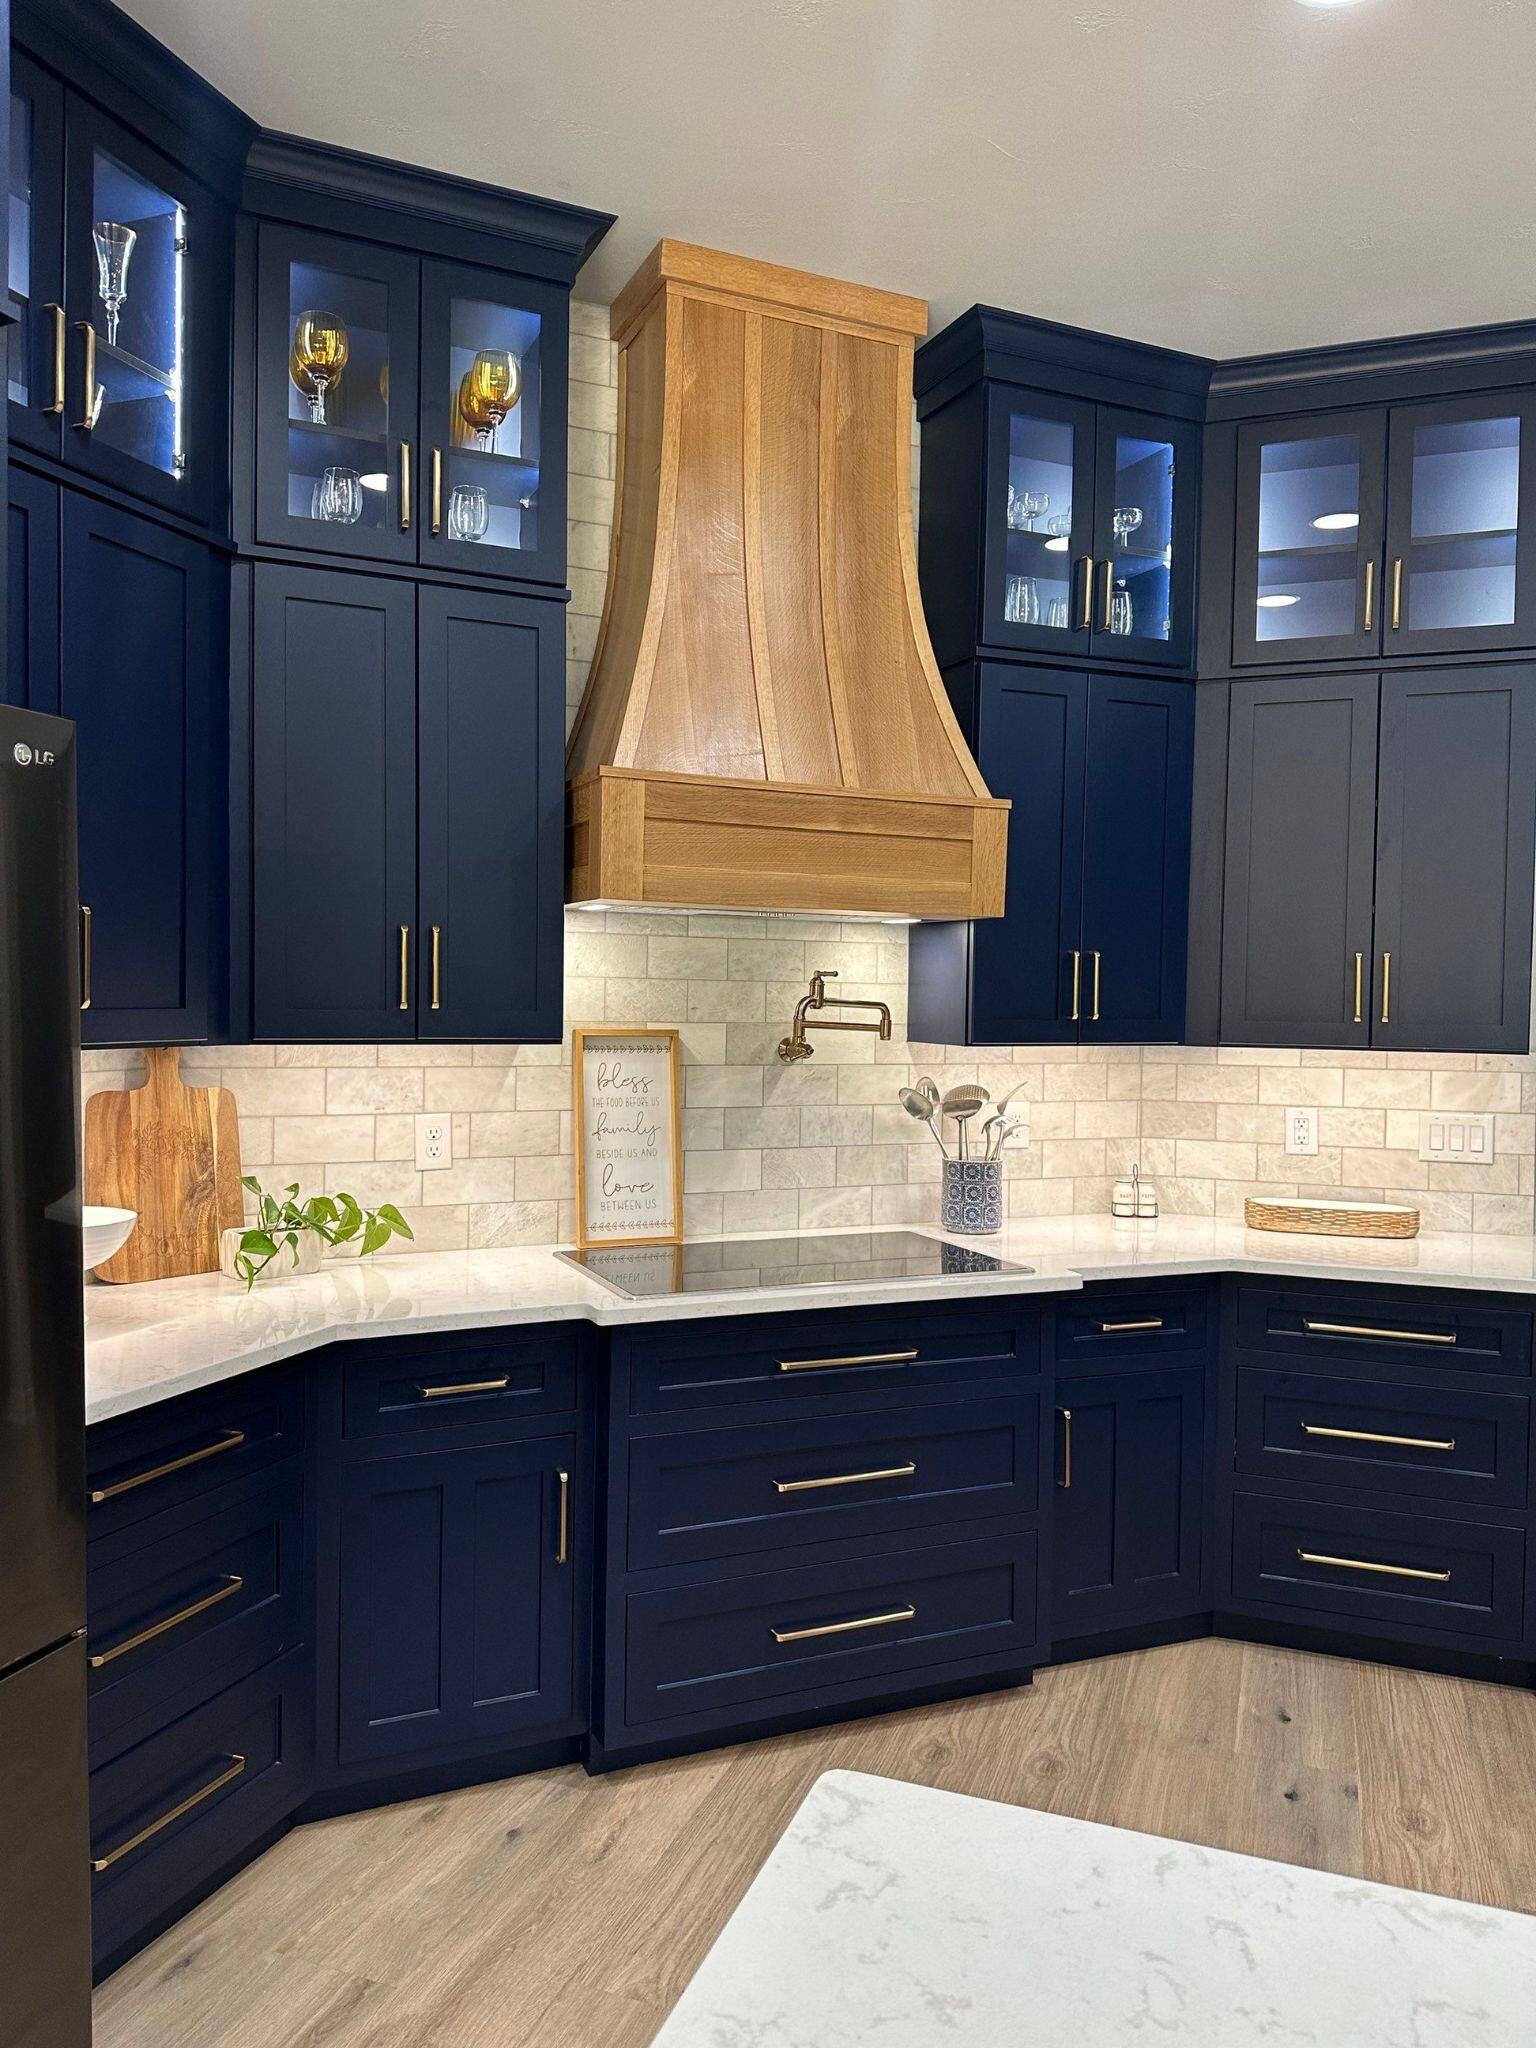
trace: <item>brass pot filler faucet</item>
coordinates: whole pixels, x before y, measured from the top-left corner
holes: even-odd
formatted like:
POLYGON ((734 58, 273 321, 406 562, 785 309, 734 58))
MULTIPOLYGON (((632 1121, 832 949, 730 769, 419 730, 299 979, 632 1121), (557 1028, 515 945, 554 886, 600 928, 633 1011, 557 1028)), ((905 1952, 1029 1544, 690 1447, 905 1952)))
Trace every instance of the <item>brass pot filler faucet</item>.
POLYGON ((788 1063, 811 1058, 815 1050, 806 1037, 808 1014, 830 1007, 867 1009, 879 1013, 873 1021, 819 1018, 814 1028, 877 1032, 881 1041, 889 1041, 893 1035, 890 1008, 882 1001, 830 998, 825 993, 825 981, 837 978, 836 971, 817 971, 812 974, 809 993, 800 999, 795 1010, 791 1033, 779 1042, 778 1053, 780 1060, 788 1063))

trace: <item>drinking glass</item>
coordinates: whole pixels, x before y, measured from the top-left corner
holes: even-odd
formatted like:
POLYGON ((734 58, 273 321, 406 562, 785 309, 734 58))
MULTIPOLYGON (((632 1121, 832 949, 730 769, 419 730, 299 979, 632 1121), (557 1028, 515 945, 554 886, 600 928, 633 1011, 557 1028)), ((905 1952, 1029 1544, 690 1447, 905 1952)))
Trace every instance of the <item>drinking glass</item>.
POLYGON ((308 400, 312 424, 326 425, 325 392, 337 384, 350 354, 349 334, 339 315, 321 310, 309 310, 298 316, 290 362, 290 373, 295 384, 308 400))
POLYGON ((1052 538, 1061 539, 1070 537, 1072 522, 1071 510, 1069 509, 1053 514, 1047 522, 1047 532, 1052 538))
POLYGON ((1133 506, 1115 507, 1113 515, 1113 530, 1117 547, 1123 551, 1126 547, 1130 538, 1143 524, 1144 514, 1141 508, 1133 506))
POLYGON ((110 345, 116 346, 120 311, 126 300, 126 283, 130 260, 137 238, 137 231, 122 224, 104 220, 94 223, 93 239, 98 265, 98 291, 107 313, 107 338, 110 345))
POLYGON ((1033 624, 1040 622, 1040 609, 1038 588, 1035 578, 1010 575, 1005 588, 1005 619, 1012 623, 1033 624))
POLYGON ((1025 530, 1034 531, 1036 519, 1044 515, 1050 506, 1050 495, 1045 492, 1026 491, 1020 494, 1019 502, 1025 530))
POLYGON ((1051 598, 1047 609, 1046 620, 1047 626, 1054 629, 1065 629, 1068 624, 1068 602, 1064 597, 1051 598))
POLYGON ((509 349, 480 350, 459 383, 459 409, 462 417, 475 433, 486 451, 495 453, 498 428, 517 404, 521 388, 521 368, 509 349))
POLYGON ((354 524, 360 520, 364 504, 362 480, 358 472, 348 467, 328 467, 315 486, 312 502, 312 517, 330 523, 354 524))
POLYGON ((1110 618, 1110 631, 1117 635, 1128 635, 1132 632, 1133 618, 1132 598, 1130 592, 1122 588, 1113 591, 1110 618))
POLYGON ((450 494, 447 521, 450 538, 465 542, 477 542, 483 538, 489 527, 490 505, 487 491, 480 486, 456 485, 450 494))

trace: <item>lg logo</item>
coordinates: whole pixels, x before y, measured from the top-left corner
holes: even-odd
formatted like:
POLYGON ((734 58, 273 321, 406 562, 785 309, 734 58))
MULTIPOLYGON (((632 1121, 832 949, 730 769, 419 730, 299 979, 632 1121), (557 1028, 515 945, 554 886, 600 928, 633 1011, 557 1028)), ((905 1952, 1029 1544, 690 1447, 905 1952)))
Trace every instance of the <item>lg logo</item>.
POLYGON ((24 767, 32 765, 45 766, 54 764, 55 756, 50 750, 35 751, 25 742, 17 742, 13 749, 13 756, 17 765, 24 767))

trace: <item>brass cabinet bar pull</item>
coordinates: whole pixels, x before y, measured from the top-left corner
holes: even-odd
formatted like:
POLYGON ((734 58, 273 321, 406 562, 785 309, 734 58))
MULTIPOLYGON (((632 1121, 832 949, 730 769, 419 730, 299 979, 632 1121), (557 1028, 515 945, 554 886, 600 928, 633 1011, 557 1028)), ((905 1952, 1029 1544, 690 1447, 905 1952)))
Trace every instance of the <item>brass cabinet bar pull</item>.
POLYGON ((498 1378, 475 1382, 438 1385, 418 1385, 417 1392, 420 1398, 427 1399, 480 1394, 504 1391, 510 1386, 510 1375, 504 1375, 498 1378))
POLYGON ((1089 1021, 1100 1022, 1101 954, 1095 949, 1089 954, 1093 964, 1092 1007, 1089 1021))
POLYGON ((877 1481, 914 1476, 917 1468, 914 1460, 897 1466, 864 1471, 844 1475, 773 1482, 775 1491, 781 1495, 791 1494, 877 1481))
POLYGON ((53 317, 53 401, 40 409, 46 414, 58 416, 64 412, 66 404, 66 343, 67 321, 64 307, 56 302, 48 302, 44 310, 53 317))
POLYGON ((1353 1337, 1428 1344, 1456 1345, 1457 1333, 1432 1333, 1304 1319, 1303 1328, 1306 1334, 1340 1335, 1353 1337))
POLYGON ((79 431, 91 432, 97 423, 104 393, 98 389, 96 377, 96 347, 97 339, 94 327, 90 322, 75 322, 76 328, 85 336, 83 387, 84 391, 83 416, 73 424, 79 431))
POLYGON ((1365 566, 1364 580, 1363 631, 1371 632, 1374 621, 1375 579, 1376 564, 1374 559, 1367 559, 1365 566))
POLYGON ((1438 1452, 1454 1451, 1456 1444, 1455 1439, 1442 1440, 1303 1423, 1302 1430, 1308 1436, 1351 1441, 1438 1452))
POLYGON ((1382 957, 1382 1003, 1381 1022, 1387 1025, 1390 1021, 1391 973, 1391 963, 1392 957, 1390 951, 1384 951, 1382 957))
POLYGON ((229 1757, 227 1769, 106 1855, 92 1858, 90 1865, 93 1875, 105 1872, 242 1775, 247 1767, 247 1758, 241 1754, 229 1757))
POLYGON ((1156 1330, 1164 1328, 1164 1318, 1158 1317, 1149 1319, 1109 1322, 1101 1322, 1099 1327, 1102 1334, 1112 1334, 1156 1330))
POLYGON ((1101 564, 1103 571, 1103 581, 1101 627, 1106 633, 1111 630, 1113 587, 1113 561, 1106 557, 1101 564))
POLYGON ((91 1670, 99 1670, 230 1599, 243 1588, 244 1580, 240 1575, 226 1574, 220 1587, 215 1591, 107 1650, 89 1656, 88 1663, 91 1670))
POLYGON ((1080 1021, 1081 973, 1081 950, 1073 949, 1072 954, 1072 988, 1070 1021, 1080 1021))
POLYGON ((1091 555, 1080 558, 1079 565, 1082 571, 1082 606, 1079 622, 1079 629, 1086 630, 1091 629, 1092 619, 1092 588, 1094 568, 1094 559, 1091 555))
POLYGON ((403 439, 400 444, 400 507, 399 522, 402 533, 411 529, 412 513, 412 490, 411 445, 403 439))
POLYGON ((431 958, 430 962, 431 984, 430 1009, 435 1012, 441 1009, 441 928, 434 924, 431 928, 431 958))
POLYGON ((558 1540, 555 1558, 556 1565, 563 1565, 568 1561, 569 1547, 569 1505, 570 1483, 568 1470, 560 1469, 557 1473, 559 1492, 558 1540))
POLYGON ((244 1430, 229 1430, 220 1440, 106 1487, 90 1491, 89 1499, 92 1505, 99 1505, 163 1478, 239 1447, 246 1441, 244 1430))
POLYGON ((916 1614, 915 1606, 907 1605, 902 1608, 845 1622, 825 1624, 789 1630, 771 1629, 770 1633, 777 1644, 785 1644, 874 1628, 914 1619, 916 1614))
POLYGON ((876 1354, 840 1356, 821 1359, 779 1361, 779 1371, 786 1372, 867 1367, 915 1362, 920 1354, 917 1349, 876 1354))
POLYGON ((431 476, 431 513, 430 530, 434 537, 440 535, 442 523, 442 448, 434 446, 432 453, 431 476))
POLYGON ((1392 585, 1390 623, 1392 630, 1400 630, 1402 621, 1402 598, 1404 563, 1401 557, 1394 559, 1392 570, 1392 585))
POLYGON ((1312 1552, 1298 1549, 1297 1556, 1302 1562, 1438 1583, 1448 1583, 1452 1578, 1451 1570, 1433 1570, 1407 1567, 1312 1552))
POLYGON ((1354 955, 1354 1001, 1353 1022, 1357 1025, 1363 1024, 1363 952, 1357 951, 1354 955))
POLYGON ((1069 1490, 1072 1483, 1072 1412, 1070 1408, 1063 1408, 1058 1410, 1063 1422, 1063 1473, 1057 1484, 1063 1490, 1069 1490))
POLYGON ((93 912, 90 905, 81 904, 81 964, 82 996, 80 1007, 82 1013, 90 1010, 92 1001, 93 912))
POLYGON ((399 928, 399 992, 398 1007, 401 1012, 407 1012, 410 1006, 409 995, 409 927, 403 923, 399 928))

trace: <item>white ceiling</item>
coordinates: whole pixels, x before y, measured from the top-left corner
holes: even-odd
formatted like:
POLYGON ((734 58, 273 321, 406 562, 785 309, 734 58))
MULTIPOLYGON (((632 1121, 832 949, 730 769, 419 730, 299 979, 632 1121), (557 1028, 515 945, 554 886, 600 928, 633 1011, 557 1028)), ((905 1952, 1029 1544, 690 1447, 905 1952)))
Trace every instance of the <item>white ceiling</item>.
POLYGON ((976 300, 1220 356, 1536 315, 1536 0, 1365 0, 1333 11, 1286 0, 323 0, 125 0, 130 13, 266 125, 614 212, 620 220, 578 284, 582 296, 608 299, 662 233, 921 295, 939 325, 976 300))

